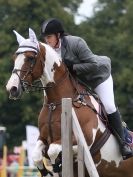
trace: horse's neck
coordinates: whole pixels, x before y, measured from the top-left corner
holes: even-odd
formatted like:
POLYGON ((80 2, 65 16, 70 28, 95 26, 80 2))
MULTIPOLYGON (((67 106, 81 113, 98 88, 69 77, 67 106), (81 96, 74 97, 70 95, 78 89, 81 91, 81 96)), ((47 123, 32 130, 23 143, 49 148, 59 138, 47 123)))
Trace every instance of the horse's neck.
POLYGON ((54 68, 55 64, 59 67, 61 64, 61 60, 60 56, 56 53, 56 51, 49 46, 45 44, 41 43, 45 48, 45 65, 43 75, 42 77, 44 81, 43 80, 43 84, 45 84, 45 85, 49 82, 54 82, 54 68))
POLYGON ((72 97, 73 93, 73 89, 74 90, 71 82, 66 71, 64 64, 62 64, 62 61, 60 57, 52 48, 45 44, 41 44, 45 47, 46 52, 45 59, 45 64, 42 77, 41 78, 42 85, 45 87, 50 85, 53 88, 50 88, 46 89, 46 94, 48 99, 53 100, 61 99, 63 97, 72 97))

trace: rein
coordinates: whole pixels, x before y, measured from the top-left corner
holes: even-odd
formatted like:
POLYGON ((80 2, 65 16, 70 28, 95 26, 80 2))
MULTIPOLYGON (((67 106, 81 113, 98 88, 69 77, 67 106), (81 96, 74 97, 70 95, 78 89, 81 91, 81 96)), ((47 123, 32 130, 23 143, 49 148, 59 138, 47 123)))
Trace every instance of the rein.
MULTIPOLYGON (((25 78, 21 79, 18 73, 18 72, 22 71, 20 72, 26 72, 26 75, 24 77, 25 77, 31 72, 33 71, 31 70, 26 71, 26 70, 15 69, 11 72, 14 73, 18 76, 18 77, 20 81, 20 83, 24 92, 25 90, 27 93, 32 92, 38 91, 45 90, 49 88, 51 88, 51 86, 47 86, 43 87, 45 86, 40 86, 33 84, 29 84, 28 82, 24 81, 24 79, 25 78)), ((40 82, 40 80, 35 81, 38 82, 40 82)))

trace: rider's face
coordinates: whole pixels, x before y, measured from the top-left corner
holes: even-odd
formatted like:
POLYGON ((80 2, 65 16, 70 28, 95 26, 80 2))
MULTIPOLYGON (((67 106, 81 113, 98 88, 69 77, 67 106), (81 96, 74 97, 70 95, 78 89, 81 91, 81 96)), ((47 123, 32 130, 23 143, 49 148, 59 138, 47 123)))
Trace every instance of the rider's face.
POLYGON ((58 39, 57 35, 53 34, 51 34, 44 37, 45 42, 53 48, 57 48, 58 46, 57 47, 58 43, 58 39))

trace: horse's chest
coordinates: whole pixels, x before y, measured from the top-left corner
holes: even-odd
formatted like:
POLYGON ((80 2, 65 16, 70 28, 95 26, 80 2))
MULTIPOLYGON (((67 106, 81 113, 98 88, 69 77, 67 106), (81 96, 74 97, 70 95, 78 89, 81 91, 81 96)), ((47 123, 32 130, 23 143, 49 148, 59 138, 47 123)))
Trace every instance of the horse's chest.
POLYGON ((47 139, 49 136, 51 140, 54 139, 59 139, 57 138, 61 137, 61 110, 59 107, 57 110, 57 108, 54 110, 49 110, 49 108, 48 107, 44 107, 40 113, 39 118, 39 127, 41 134, 43 131, 43 135, 44 133, 47 139))

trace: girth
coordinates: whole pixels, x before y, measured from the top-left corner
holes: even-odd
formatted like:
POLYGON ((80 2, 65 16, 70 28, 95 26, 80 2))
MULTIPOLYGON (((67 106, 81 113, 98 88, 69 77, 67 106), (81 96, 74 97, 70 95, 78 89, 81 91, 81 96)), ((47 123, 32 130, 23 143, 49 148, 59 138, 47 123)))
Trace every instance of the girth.
MULTIPOLYGON (((102 108, 104 108, 101 102, 100 103, 100 99, 98 103, 100 104, 101 108, 101 113, 97 112, 97 111, 94 106, 93 108, 92 105, 84 99, 84 95, 86 95, 86 93, 83 94, 83 93, 77 97, 79 97, 80 104, 88 107, 92 110, 93 110, 94 113, 98 115, 101 120, 105 125, 106 127, 104 132, 100 138, 96 141, 95 141, 90 150, 92 156, 93 155, 94 155, 101 149, 108 139, 110 137, 111 133, 107 125, 108 125, 108 122, 106 118, 106 114, 104 109, 102 108), (103 112, 103 116, 102 114, 103 112)), ((89 97, 89 93, 87 91, 87 93, 89 97)), ((73 105, 75 106, 74 103, 73 105)))
POLYGON ((50 137, 50 141, 52 144, 53 140, 53 134, 51 125, 52 117, 52 113, 56 108, 58 105, 61 105, 61 102, 57 103, 44 104, 44 106, 47 106, 49 110, 47 119, 48 125, 48 129, 50 137))
POLYGON ((100 138, 101 139, 99 139, 96 141, 95 141, 90 150, 90 152, 92 156, 96 154, 103 146, 106 142, 110 136, 111 134, 110 130, 107 128, 106 128, 104 132, 100 138))

